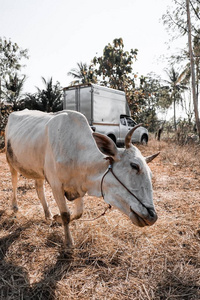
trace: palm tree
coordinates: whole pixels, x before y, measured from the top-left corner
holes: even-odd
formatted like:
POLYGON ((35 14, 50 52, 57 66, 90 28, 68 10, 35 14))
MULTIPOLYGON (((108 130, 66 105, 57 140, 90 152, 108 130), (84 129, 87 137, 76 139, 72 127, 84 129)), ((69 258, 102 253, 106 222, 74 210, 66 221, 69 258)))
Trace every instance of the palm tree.
POLYGON ((81 63, 77 63, 78 68, 74 68, 66 75, 71 76, 75 79, 75 80, 71 82, 72 85, 81 84, 96 83, 97 81, 97 77, 96 79, 95 73, 93 69, 92 65, 89 65, 89 66, 85 63, 79 62, 81 63))
POLYGON ((169 85, 165 88, 167 88, 170 90, 171 94, 171 102, 173 103, 174 111, 174 127, 176 131, 176 102, 180 102, 182 98, 181 94, 183 91, 184 90, 188 88, 186 87, 184 79, 185 79, 187 74, 188 74, 188 69, 186 68, 183 72, 179 74, 179 73, 175 71, 174 67, 170 67, 172 68, 169 70, 165 70, 168 76, 169 80, 165 80, 165 82, 169 85))
POLYGON ((37 99, 38 105, 42 111, 50 112, 54 112, 62 109, 62 89, 60 86, 59 82, 55 82, 57 83, 53 85, 53 81, 52 76, 48 81, 43 77, 42 76, 42 80, 46 88, 41 90, 41 89, 37 87, 38 92, 37 93, 37 99))
POLYGON ((41 110, 41 105, 39 105, 39 102, 37 93, 33 94, 29 93, 26 93, 24 97, 19 101, 19 109, 21 110, 26 108, 30 110, 41 110))

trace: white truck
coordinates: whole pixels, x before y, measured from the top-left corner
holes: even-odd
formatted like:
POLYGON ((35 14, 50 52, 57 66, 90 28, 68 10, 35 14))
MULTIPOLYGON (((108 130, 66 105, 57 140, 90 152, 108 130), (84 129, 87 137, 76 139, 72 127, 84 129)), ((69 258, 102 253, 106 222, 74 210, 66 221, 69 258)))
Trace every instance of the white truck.
MULTIPOLYGON (((130 114, 130 110, 127 103, 125 93, 121 91, 94 84, 90 84, 86 85, 79 85, 71 86, 64 88, 64 92, 63 109, 74 110, 82 113, 87 119, 90 125, 94 131, 104 134, 111 138, 118 146, 123 146, 126 134, 130 129, 136 125, 136 122, 131 118, 130 114)), ((148 140, 148 130, 141 126, 135 130, 132 136, 132 142, 147 144, 148 140)))

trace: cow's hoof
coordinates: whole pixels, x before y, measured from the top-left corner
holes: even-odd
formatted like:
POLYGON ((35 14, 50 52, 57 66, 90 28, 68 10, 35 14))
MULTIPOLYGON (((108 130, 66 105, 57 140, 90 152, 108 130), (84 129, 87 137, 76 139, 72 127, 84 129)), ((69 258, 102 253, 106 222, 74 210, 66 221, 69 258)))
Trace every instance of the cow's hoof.
POLYGON ((66 248, 65 246, 64 250, 63 248, 61 253, 62 259, 68 259, 66 260, 72 259, 74 253, 74 249, 72 248, 66 248))
POLYGON ((49 212, 47 213, 45 213, 45 219, 48 220, 53 220, 53 217, 51 213, 49 212))
POLYGON ((55 227, 62 226, 62 221, 60 215, 54 215, 52 219, 51 218, 50 227, 55 227))
POLYGON ((68 256, 73 254, 74 250, 74 249, 73 245, 69 246, 64 246, 64 247, 63 251, 65 256, 68 256))
POLYGON ((60 225, 62 225, 62 219, 60 215, 57 214, 53 216, 53 221, 59 224, 60 225))
POLYGON ((17 212, 18 210, 18 206, 14 205, 12 208, 14 212, 17 212))
POLYGON ((64 246, 65 252, 71 251, 69 252, 73 251, 74 247, 74 245, 72 237, 71 236, 66 240, 64 242, 64 246))

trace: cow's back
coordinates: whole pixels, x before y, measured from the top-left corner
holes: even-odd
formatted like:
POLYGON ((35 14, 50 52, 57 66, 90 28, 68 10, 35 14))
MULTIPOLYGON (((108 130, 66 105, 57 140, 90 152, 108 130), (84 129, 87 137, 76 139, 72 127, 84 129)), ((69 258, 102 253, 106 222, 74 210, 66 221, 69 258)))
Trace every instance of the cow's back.
POLYGON ((92 131, 86 119, 82 114, 72 111, 63 111, 52 114, 36 111, 22 110, 24 111, 12 113, 9 117, 6 129, 6 154, 8 162, 19 172, 23 175, 29 178, 45 178, 47 173, 51 172, 62 180, 69 180, 69 178, 76 177, 77 174, 84 173, 89 166, 98 157, 102 155, 97 148, 96 144, 92 136, 92 131), (66 176, 66 169, 69 176, 66 176), (63 169, 64 174, 61 173, 63 169))

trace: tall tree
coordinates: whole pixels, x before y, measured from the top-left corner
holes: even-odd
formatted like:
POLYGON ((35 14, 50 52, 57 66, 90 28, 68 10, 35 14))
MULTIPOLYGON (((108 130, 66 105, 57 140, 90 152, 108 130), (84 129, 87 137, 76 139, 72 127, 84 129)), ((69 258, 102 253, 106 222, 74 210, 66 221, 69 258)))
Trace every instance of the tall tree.
POLYGON ((15 43, 11 42, 11 40, 7 40, 6 38, 1 38, 0 36, 0 102, 1 104, 2 96, 2 86, 4 82, 4 80, 11 75, 13 76, 23 67, 22 62, 23 59, 28 59, 28 50, 26 49, 22 49, 15 43))
POLYGON ((192 85, 192 89, 193 101, 195 116, 196 124, 199 137, 200 137, 200 122, 198 108, 198 102, 196 90, 195 70, 194 65, 194 61, 192 43, 191 26, 190 11, 189 0, 186 0, 187 15, 187 19, 188 37, 188 42, 190 58, 191 69, 192 85))
POLYGON ((199 90, 200 74, 200 30, 199 28, 198 32, 193 39, 193 57, 195 66, 194 68, 196 71, 196 89, 197 101, 197 105, 198 103, 199 90))
POLYGON ((168 85, 167 88, 168 86, 171 96, 171 103, 173 103, 174 111, 174 127, 176 131, 176 103, 180 102, 182 98, 181 93, 188 88, 187 87, 183 82, 185 77, 186 72, 185 70, 181 73, 180 74, 176 71, 175 71, 174 67, 170 67, 172 68, 168 70, 166 70, 169 80, 165 80, 165 81, 168 85))
POLYGON ((122 38, 117 38, 113 40, 112 46, 110 43, 105 47, 103 51, 103 55, 99 57, 94 57, 93 62, 96 68, 96 73, 100 78, 100 83, 103 85, 108 86, 115 89, 124 90, 129 83, 134 84, 134 77, 132 65, 134 60, 136 60, 138 50, 136 48, 135 50, 131 49, 130 52, 124 50, 124 44, 122 38))
POLYGON ((192 81, 193 99, 195 119, 199 136, 200 136, 200 124, 198 106, 198 89, 200 77, 200 62, 199 58, 200 48, 200 14, 199 16, 200 8, 200 0, 173 0, 175 5, 172 10, 168 9, 166 13, 163 16, 163 21, 164 23, 172 34, 174 38, 188 34, 188 40, 189 50, 183 49, 186 55, 182 56, 182 54, 179 58, 183 59, 183 57, 190 60, 190 73, 193 78, 192 81), (192 67, 195 63, 196 68, 192 67), (196 88, 194 87, 196 83, 196 88))

